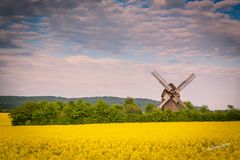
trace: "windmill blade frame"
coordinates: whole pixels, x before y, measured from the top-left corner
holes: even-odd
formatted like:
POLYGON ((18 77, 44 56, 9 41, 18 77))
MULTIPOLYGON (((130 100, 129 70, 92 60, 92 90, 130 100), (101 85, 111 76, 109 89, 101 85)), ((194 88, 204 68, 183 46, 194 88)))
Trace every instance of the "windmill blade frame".
POLYGON ((161 109, 168 101, 169 101, 171 97, 170 96, 166 96, 168 97, 165 97, 164 101, 157 107, 161 109))
POLYGON ((186 108, 186 106, 183 101, 179 98, 179 103, 182 107, 186 108))
POLYGON ((196 78, 196 75, 194 73, 190 74, 177 88, 176 91, 179 92, 183 90, 192 80, 196 78))
POLYGON ((172 87, 170 87, 168 83, 166 81, 157 71, 152 71, 154 72, 151 72, 154 77, 158 80, 167 91, 171 91, 172 87))

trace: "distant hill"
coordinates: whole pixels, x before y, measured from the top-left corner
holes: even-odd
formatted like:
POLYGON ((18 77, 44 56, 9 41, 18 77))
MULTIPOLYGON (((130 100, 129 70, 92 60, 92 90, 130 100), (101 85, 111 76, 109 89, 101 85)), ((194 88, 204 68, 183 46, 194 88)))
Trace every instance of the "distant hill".
MULTIPOLYGON (((28 97, 22 96, 0 96, 0 109, 3 110, 8 110, 14 108, 23 104, 30 101, 35 101, 33 102, 40 101, 60 101, 64 102, 75 101, 79 99, 79 98, 67 98, 63 97, 47 96, 32 96, 28 97)), ((125 98, 115 97, 108 96, 105 96, 101 97, 83 97, 81 98, 83 101, 87 101, 91 103, 94 103, 99 100, 103 100, 109 104, 123 104, 125 98)), ((143 111, 146 106, 149 103, 157 105, 161 103, 160 102, 154 100, 142 98, 134 98, 135 102, 140 106, 143 111)))

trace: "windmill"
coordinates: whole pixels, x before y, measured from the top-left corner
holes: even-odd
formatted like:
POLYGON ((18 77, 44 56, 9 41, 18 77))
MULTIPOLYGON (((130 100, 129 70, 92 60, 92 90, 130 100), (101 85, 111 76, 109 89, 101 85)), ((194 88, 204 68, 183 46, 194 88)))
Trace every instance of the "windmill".
POLYGON ((152 71, 154 72, 151 72, 156 79, 160 82, 165 89, 164 90, 161 96, 162 98, 162 103, 157 107, 163 109, 161 110, 172 109, 172 111, 179 111, 181 107, 186 107, 180 98, 180 93, 192 80, 196 78, 196 75, 193 73, 188 76, 178 87, 176 87, 171 83, 168 84, 163 78, 157 71, 152 71))

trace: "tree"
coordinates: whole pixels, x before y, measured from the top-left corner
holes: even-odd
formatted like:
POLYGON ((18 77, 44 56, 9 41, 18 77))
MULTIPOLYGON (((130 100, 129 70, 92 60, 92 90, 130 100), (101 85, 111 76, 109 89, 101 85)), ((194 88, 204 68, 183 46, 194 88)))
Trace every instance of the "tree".
POLYGON ((112 122, 122 122, 126 121, 126 115, 122 110, 122 106, 118 105, 112 105, 109 111, 109 121, 112 122))
POLYGON ((75 103, 72 101, 70 101, 70 102, 66 104, 63 108, 63 112, 65 116, 65 119, 69 119, 67 120, 71 123, 77 119, 78 117, 77 113, 75 111, 75 103))
POLYGON ((28 102, 26 103, 21 106, 16 108, 12 111, 11 112, 12 124, 15 125, 25 125, 25 124, 28 120, 28 123, 33 120, 33 116, 34 112, 40 108, 39 103, 35 102, 28 102))
POLYGON ((108 122, 109 117, 109 113, 110 107, 105 101, 99 100, 98 100, 93 107, 93 113, 94 113, 93 115, 94 121, 99 123, 100 122, 108 122))
POLYGON ((124 102, 123 109, 122 109, 124 113, 129 114, 138 114, 142 113, 142 112, 139 106, 135 103, 133 98, 127 97, 129 98, 126 98, 124 102))
POLYGON ((112 104, 111 108, 114 109, 122 110, 123 108, 123 106, 118 104, 112 104))
POLYGON ((209 107, 206 105, 202 105, 204 106, 201 106, 199 111, 205 113, 203 112, 208 112, 209 111, 209 107))
POLYGON ((164 116, 166 121, 172 121, 173 118, 174 120, 174 117, 175 113, 173 112, 171 108, 167 108, 169 109, 163 111, 163 116, 164 116))
POLYGON ((232 109, 227 111, 228 120, 240 120, 240 110, 236 109, 232 109))
POLYGON ((148 104, 145 109, 145 110, 146 113, 150 113, 156 111, 157 109, 157 107, 153 104, 148 104))
POLYGON ((189 110, 195 109, 193 105, 190 101, 185 101, 184 103, 186 107, 186 109, 191 109, 189 110))
POLYGON ((130 97, 127 97, 124 102, 124 105, 130 104, 131 105, 136 105, 134 99, 130 97))
POLYGON ((227 104, 227 108, 231 110, 235 109, 234 106, 229 104, 228 106, 227 104))
POLYGON ((195 109, 190 101, 184 103, 188 109, 182 109, 178 112, 173 112, 171 109, 162 111, 158 109, 152 104, 148 104, 145 109, 145 113, 142 114, 141 110, 135 102, 133 98, 127 97, 123 105, 115 104, 111 106, 103 101, 97 101, 94 105, 88 102, 84 102, 80 99, 74 102, 50 102, 46 101, 38 102, 29 102, 21 106, 16 108, 11 111, 12 125, 28 125, 61 124, 78 124, 112 122, 141 122, 164 121, 235 121, 240 120, 240 110, 234 109, 234 106, 227 107, 231 110, 221 111, 210 111, 207 105, 202 105, 199 111, 195 109))

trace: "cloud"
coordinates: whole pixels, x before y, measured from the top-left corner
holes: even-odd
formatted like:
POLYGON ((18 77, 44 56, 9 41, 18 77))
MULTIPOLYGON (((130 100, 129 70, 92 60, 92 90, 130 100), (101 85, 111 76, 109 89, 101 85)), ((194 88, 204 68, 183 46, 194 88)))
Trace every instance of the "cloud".
MULTIPOLYGON (((207 102, 219 105, 217 97, 219 90, 229 90, 231 97, 222 98, 221 105, 232 101, 237 105, 236 95, 239 95, 239 82, 240 38, 240 22, 231 18, 226 14, 217 12, 218 8, 233 5, 233 2, 225 2, 197 1, 185 3, 181 1, 167 1, 163 0, 141 1, 134 0, 121 2, 107 0, 97 1, 71 1, 25 0, 21 3, 12 1, 5 2, 0 5, 0 45, 0 70, 1 74, 0 81, 1 94, 34 95, 40 94, 44 95, 79 96, 103 95, 130 96, 146 97, 158 99, 157 94, 161 94, 161 87, 156 89, 156 82, 152 78, 149 72, 155 69, 159 70, 170 81, 180 83, 190 72, 195 72, 199 77, 192 89, 186 91, 185 97, 195 98, 190 93, 201 95, 206 94, 203 88, 216 88, 211 93, 207 93, 207 97, 215 96, 214 102, 209 99, 207 102)), ((199 104, 204 99, 199 96, 194 101, 199 104)))
POLYGON ((154 7, 161 7, 172 8, 176 8, 183 7, 184 6, 184 2, 181 0, 151 0, 153 8, 154 7))
MULTIPOLYGON (((76 4, 82 3, 86 3, 86 0, 77 1, 75 0, 70 0, 66 1, 60 0, 59 1, 53 0, 25 0, 17 1, 13 0, 9 0, 7 1, 1 2, 0 7, 0 15, 3 16, 20 16, 18 15, 25 16, 36 16, 47 15, 51 13, 51 12, 55 12, 55 10, 60 9, 71 9, 78 5, 76 4)), ((93 1, 95 0, 91 0, 91 2, 95 2, 93 1)), ((96 3, 97 1, 97 0, 95 1, 96 3)))
POLYGON ((214 3, 213 1, 209 0, 203 0, 201 1, 191 1, 187 3, 187 6, 192 8, 195 9, 203 10, 214 11, 220 9, 229 9, 229 7, 230 7, 240 4, 240 2, 237 0, 225 0, 214 3))
POLYGON ((238 0, 227 0, 225 1, 221 1, 215 4, 216 9, 226 9, 232 6, 240 4, 240 1, 238 0))
MULTIPOLYGON (((217 58, 229 56, 239 56, 239 49, 240 36, 238 30, 240 26, 240 22, 231 19, 223 14, 215 12, 212 10, 219 2, 215 4, 209 0, 189 2, 185 4, 181 1, 175 0, 176 1, 155 0, 151 1, 152 5, 167 6, 172 6, 172 9, 164 8, 160 9, 146 8, 139 7, 138 3, 142 3, 142 1, 125 1, 132 7, 124 7, 110 1, 99 1, 70 1, 69 2, 61 1, 57 2, 53 1, 46 1, 43 6, 43 1, 24 1, 24 3, 17 5, 10 1, 3 4, 2 7, 7 9, 10 5, 18 11, 21 5, 33 6, 29 8, 38 8, 43 13, 47 13, 48 17, 38 18, 38 22, 33 19, 26 18, 31 15, 25 12, 25 17, 16 18, 22 21, 15 23, 9 22, 7 32, 3 30, 2 47, 27 47, 23 43, 31 37, 38 45, 37 47, 50 45, 46 44, 50 39, 52 45, 64 45, 66 41, 70 43, 75 52, 80 51, 85 53, 92 52, 104 52, 106 56, 112 55, 135 54, 141 53, 142 54, 154 53, 156 55, 167 55, 168 52, 171 55, 187 55, 183 52, 200 54, 204 57, 207 53, 217 58), (184 8, 177 8, 173 6, 187 6, 184 8), (45 8, 50 11, 44 11, 45 8)), ((39 14, 34 15, 39 17, 39 14)))
POLYGON ((102 50, 117 53, 123 53, 125 48, 130 48, 132 47, 139 48, 139 51, 150 47, 156 50, 163 47, 163 51, 172 45, 175 48, 181 48, 181 46, 190 46, 190 50, 197 50, 202 51, 202 48, 209 49, 210 53, 213 48, 220 48, 226 50, 230 48, 236 48, 236 52, 238 49, 236 43, 239 43, 239 35, 235 34, 240 22, 233 21, 225 17, 220 14, 206 11, 182 10, 166 10, 162 11, 146 10, 139 8, 122 8, 113 4, 109 6, 98 6, 95 8, 95 12, 87 13, 87 16, 83 15, 85 14, 84 8, 78 7, 70 15, 62 14, 63 15, 55 14, 57 21, 52 21, 53 28, 61 31, 61 33, 65 33, 63 28, 67 28, 65 36, 74 41, 85 45, 86 47, 98 50, 102 50), (204 23, 208 23, 204 28, 202 27, 204 23), (69 16, 68 17, 67 19, 61 17, 69 16), (227 23, 228 28, 224 27, 227 23), (84 17, 89 17, 86 19, 82 18, 84 17), (80 37, 75 37, 76 34, 80 37), (80 30, 77 28, 81 26, 80 30), (86 39, 89 41, 84 41, 86 39))
POLYGON ((192 9, 207 10, 207 11, 212 10, 212 11, 215 10, 215 5, 213 1, 209 0, 204 0, 202 1, 189 1, 191 2, 187 3, 187 6, 192 8, 192 9))

